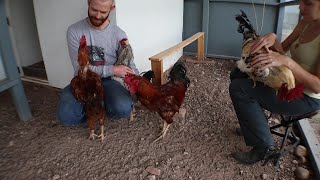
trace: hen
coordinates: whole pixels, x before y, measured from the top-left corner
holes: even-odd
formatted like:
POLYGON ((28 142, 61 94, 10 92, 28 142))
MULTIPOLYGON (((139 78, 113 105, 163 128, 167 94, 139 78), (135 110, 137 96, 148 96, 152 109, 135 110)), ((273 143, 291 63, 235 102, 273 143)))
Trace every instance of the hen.
MULTIPOLYGON (((254 88, 256 81, 261 82, 274 89, 278 91, 277 95, 279 99, 289 101, 296 99, 302 96, 303 88, 304 88, 303 84, 295 84, 295 79, 291 70, 285 66, 276 66, 270 67, 260 72, 254 72, 252 68, 248 67, 254 56, 261 53, 265 53, 271 50, 266 47, 253 54, 250 53, 250 49, 254 41, 259 37, 250 22, 245 13, 242 10, 240 15, 236 15, 236 19, 239 23, 237 31, 243 34, 243 38, 241 59, 237 63, 237 67, 243 72, 247 73, 254 82, 254 88)), ((274 51, 278 52, 277 50, 273 49, 274 51)))
POLYGON ((79 67, 78 74, 71 81, 71 89, 72 93, 77 100, 84 104, 85 114, 87 121, 90 133, 89 138, 90 139, 94 140, 96 135, 102 142, 105 138, 104 133, 104 126, 105 114, 103 96, 104 98, 103 88, 101 80, 99 76, 95 73, 89 69, 89 58, 88 49, 85 36, 83 35, 80 41, 80 45, 78 51, 78 61, 79 67), (95 125, 97 121, 99 122, 101 133, 99 136, 95 134, 94 129, 95 131, 95 125))
MULTIPOLYGON (((133 57, 134 59, 133 52, 131 45, 129 43, 128 39, 125 38, 120 41, 120 44, 122 48, 121 52, 118 55, 117 61, 116 61, 114 65, 124 65, 130 67, 129 64, 131 59, 132 61, 133 57)), ((117 81, 123 86, 127 89, 129 88, 124 84, 124 79, 121 77, 116 76, 112 76, 111 78, 116 81, 117 81)), ((131 112, 129 120, 130 122, 134 121, 135 117, 135 113, 136 111, 133 105, 133 108, 131 112)))
POLYGON ((173 117, 179 110, 184 100, 186 91, 189 86, 190 82, 187 76, 187 71, 184 62, 177 62, 170 71, 169 76, 169 82, 163 85, 153 85, 150 81, 146 76, 142 77, 131 74, 126 76, 124 81, 128 85, 130 92, 135 93, 137 97, 141 104, 151 111, 157 112, 161 117, 164 121, 163 129, 160 137, 155 140, 154 142, 165 136, 168 129, 173 121, 173 117))
MULTIPOLYGON (((120 41, 120 46, 121 44, 122 49, 118 56, 117 60, 114 65, 124 65, 129 67, 129 63, 132 58, 133 60, 133 51, 131 46, 126 38, 125 38, 120 41)), ((121 83, 123 86, 127 88, 124 83, 124 82, 123 78, 115 76, 113 76, 112 79, 117 81, 121 83)))

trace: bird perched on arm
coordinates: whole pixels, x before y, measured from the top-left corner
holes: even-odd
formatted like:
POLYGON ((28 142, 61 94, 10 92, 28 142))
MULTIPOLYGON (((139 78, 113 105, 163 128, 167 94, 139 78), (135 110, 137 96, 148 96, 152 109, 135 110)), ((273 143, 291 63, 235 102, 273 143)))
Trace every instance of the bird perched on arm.
POLYGON ((155 85, 150 82, 147 77, 143 77, 132 74, 126 75, 124 82, 128 85, 130 92, 135 93, 137 97, 141 104, 151 111, 157 112, 164 121, 163 129, 160 137, 155 140, 154 142, 165 136, 167 131, 169 127, 173 121, 173 117, 179 110, 184 100, 186 91, 189 86, 190 82, 187 76, 187 71, 184 62, 177 62, 173 67, 169 73, 169 82, 163 85, 155 85))
MULTIPOLYGON (((237 67, 243 72, 247 73, 254 83, 254 88, 256 81, 261 82, 274 89, 277 90, 277 94, 279 99, 288 101, 296 99, 302 96, 304 86, 301 84, 295 84, 295 78, 291 70, 285 66, 273 66, 266 69, 260 72, 255 72, 249 65, 252 61, 253 57, 261 53, 266 53, 270 51, 266 46, 257 52, 253 54, 250 53, 250 48, 254 42, 259 36, 254 29, 249 20, 246 14, 242 10, 240 15, 236 15, 235 19, 239 22, 239 25, 237 31, 243 34, 243 38, 241 59, 237 63, 237 67)), ((272 48, 272 51, 279 52, 278 50, 272 48)))
POLYGON ((94 72, 89 69, 89 54, 85 36, 83 35, 80 41, 78 52, 78 60, 79 68, 78 73, 71 81, 71 89, 72 93, 76 99, 80 102, 84 104, 85 114, 90 132, 89 139, 95 140, 95 135, 103 141, 105 137, 104 134, 104 126, 105 114, 103 96, 104 98, 103 88, 101 80, 99 76, 94 72), (95 125, 97 121, 99 122, 101 133, 99 136, 94 133, 95 125))

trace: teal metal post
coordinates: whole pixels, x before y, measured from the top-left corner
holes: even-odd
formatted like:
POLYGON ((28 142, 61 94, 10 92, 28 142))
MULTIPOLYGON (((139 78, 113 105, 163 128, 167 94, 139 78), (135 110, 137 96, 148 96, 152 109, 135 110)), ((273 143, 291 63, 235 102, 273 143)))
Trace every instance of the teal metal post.
POLYGON ((26 121, 31 120, 32 117, 30 109, 24 90, 20 76, 18 72, 16 62, 13 53, 12 48, 9 31, 7 22, 5 6, 5 0, 0 0, 0 54, 6 74, 6 79, 0 81, 0 92, 8 89, 12 95, 15 106, 16 106, 19 117, 21 120, 26 121))

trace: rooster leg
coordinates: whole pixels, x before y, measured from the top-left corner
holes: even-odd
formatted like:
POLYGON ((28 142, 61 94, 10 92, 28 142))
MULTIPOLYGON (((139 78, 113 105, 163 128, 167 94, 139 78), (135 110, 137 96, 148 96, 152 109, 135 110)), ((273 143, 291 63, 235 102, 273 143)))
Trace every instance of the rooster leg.
POLYGON ((94 140, 95 138, 95 136, 97 136, 94 132, 94 130, 90 130, 89 140, 90 138, 90 140, 94 140))
POLYGON ((102 143, 103 142, 105 138, 104 131, 104 125, 102 125, 100 126, 101 130, 101 134, 97 137, 100 138, 101 138, 102 143))
POLYGON ((157 135, 161 136, 164 132, 166 128, 167 124, 165 120, 163 126, 162 131, 157 135))
POLYGON ((163 138, 166 136, 167 131, 169 128, 171 124, 169 124, 166 122, 165 121, 166 126, 164 130, 163 131, 163 136, 162 134, 163 138))
POLYGON ((256 86, 256 81, 253 81, 253 88, 257 87, 256 86))
POLYGON ((168 124, 165 120, 164 122, 163 129, 161 133, 159 134, 161 134, 160 137, 158 137, 155 141, 154 139, 153 143, 159 140, 160 140, 160 139, 165 137, 167 131, 171 124, 168 124))
POLYGON ((136 118, 136 111, 134 105, 130 115, 129 122, 131 123, 135 122, 136 118))
POLYGON ((250 78, 253 82, 253 87, 252 87, 253 89, 256 85, 256 82, 253 75, 249 74, 248 73, 249 77, 249 80, 250 78))

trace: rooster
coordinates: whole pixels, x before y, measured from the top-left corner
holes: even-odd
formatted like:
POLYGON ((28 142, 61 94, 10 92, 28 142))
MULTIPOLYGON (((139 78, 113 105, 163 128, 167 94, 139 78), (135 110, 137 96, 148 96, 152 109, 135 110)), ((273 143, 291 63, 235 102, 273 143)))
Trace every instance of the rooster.
MULTIPOLYGON (((285 66, 270 67, 260 72, 255 72, 252 68, 248 67, 254 56, 258 54, 269 52, 270 50, 266 47, 253 54, 250 53, 250 48, 254 42, 259 36, 254 29, 246 15, 242 10, 240 15, 236 15, 235 19, 239 22, 239 25, 237 31, 243 34, 243 38, 241 59, 237 63, 237 67, 243 72, 247 73, 254 83, 254 88, 257 81, 261 82, 274 89, 277 90, 277 95, 279 99, 289 101, 296 99, 302 96, 304 86, 301 84, 295 84, 295 79, 291 70, 285 66)), ((271 49, 274 51, 279 52, 277 49, 271 49)))
MULTIPOLYGON (((114 65, 124 65, 130 67, 129 64, 131 59, 132 61, 133 57, 134 59, 133 52, 132 48, 127 38, 123 38, 120 42, 122 49, 118 56, 117 60, 114 65)), ((119 82, 121 85, 127 89, 129 88, 124 84, 124 80, 122 77, 112 76, 111 79, 112 79, 119 82)), ((129 120, 131 122, 133 122, 135 119, 136 109, 135 111, 134 105, 130 115, 129 120)), ((133 96, 132 93, 131 96, 133 96)))
MULTIPOLYGON (((118 56, 117 60, 114 65, 124 65, 130 67, 129 64, 130 60, 134 58, 133 53, 132 47, 131 46, 128 41, 129 40, 125 38, 120 41, 120 46, 121 44, 122 49, 118 56)), ((124 83, 124 82, 123 78, 115 76, 113 76, 112 79, 117 81, 121 84, 126 88, 127 88, 124 83)))
POLYGON ((146 75, 143 77, 131 74, 127 75, 124 80, 128 86, 131 93, 135 93, 137 97, 141 104, 151 111, 157 112, 164 121, 163 129, 159 138, 157 138, 154 142, 160 139, 165 137, 168 129, 173 121, 173 117, 179 110, 184 100, 186 91, 189 86, 190 82, 187 76, 187 71, 184 62, 177 62, 170 71, 169 76, 169 80, 166 84, 162 85, 155 85, 150 82, 146 75))
POLYGON ((95 73, 89 69, 89 58, 88 49, 85 36, 83 35, 80 41, 78 52, 78 61, 79 67, 78 74, 71 81, 71 89, 72 93, 76 99, 80 102, 84 104, 85 114, 87 121, 90 133, 89 138, 90 139, 94 140, 96 135, 102 142, 105 138, 104 133, 104 126, 105 114, 103 96, 104 98, 103 88, 101 80, 99 76, 95 73), (99 136, 95 134, 94 130, 96 121, 98 121, 101 129, 101 133, 99 136))

